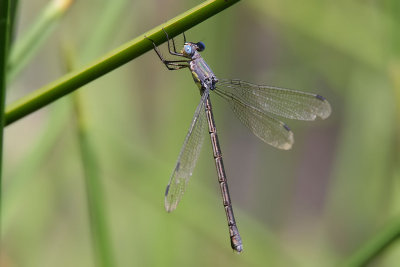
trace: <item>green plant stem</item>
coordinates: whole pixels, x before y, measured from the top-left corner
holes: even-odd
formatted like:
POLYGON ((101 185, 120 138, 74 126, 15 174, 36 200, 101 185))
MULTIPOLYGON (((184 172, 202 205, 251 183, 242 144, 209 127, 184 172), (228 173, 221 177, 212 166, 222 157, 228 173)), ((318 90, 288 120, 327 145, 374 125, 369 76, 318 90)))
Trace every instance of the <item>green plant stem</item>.
POLYGON ((223 1, 225 0, 209 0, 191 9, 163 24, 158 26, 144 34, 125 44, 90 65, 72 73, 66 75, 44 87, 43 87, 7 106, 5 120, 7 125, 45 106, 63 96, 96 79, 152 49, 153 47, 150 41, 143 36, 151 38, 156 44, 160 44, 166 40, 165 34, 161 31, 163 27, 169 34, 171 38, 187 30, 228 7, 238 2, 240 0, 223 1))
MULTIPOLYGON (((2 211, 3 201, 2 187, 3 181, 2 177, 3 171, 3 148, 4 126, 4 110, 6 98, 6 70, 8 55, 8 47, 10 43, 10 30, 11 0, 0 0, 0 242, 2 239, 2 235, 1 233, 3 217, 2 211)), ((0 254, 1 256, 1 249, 0 254)))
POLYGON ((1 233, 2 212, 2 199, 3 201, 2 192, 2 176, 3 146, 3 140, 5 120, 4 112, 5 104, 6 80, 6 68, 8 56, 8 50, 10 34, 10 28, 11 0, 0 0, 0 242, 2 237, 1 233))
POLYGON ((373 259, 377 256, 399 238, 400 234, 400 216, 391 222, 383 229, 368 241, 364 243, 360 249, 359 249, 343 264, 340 266, 347 266, 352 267, 365 266, 373 259))

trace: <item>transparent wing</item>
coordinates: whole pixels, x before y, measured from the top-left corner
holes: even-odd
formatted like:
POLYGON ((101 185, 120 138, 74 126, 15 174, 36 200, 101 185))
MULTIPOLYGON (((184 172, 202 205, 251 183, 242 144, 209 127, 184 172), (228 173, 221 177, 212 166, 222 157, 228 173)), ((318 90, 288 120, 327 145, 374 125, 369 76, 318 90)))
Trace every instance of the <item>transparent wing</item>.
POLYGON ((177 206, 185 190, 196 164, 204 140, 206 125, 205 102, 209 94, 209 90, 205 90, 197 107, 183 145, 180 152, 176 165, 166 189, 165 196, 165 209, 169 212, 173 211, 177 206))
POLYGON ((237 98, 229 94, 222 90, 214 90, 215 93, 220 96, 227 101, 228 101, 235 114, 243 124, 249 128, 255 135, 265 142, 277 148, 287 150, 291 148, 294 142, 293 134, 287 125, 273 117, 261 111, 254 107, 247 105, 241 101, 237 98))
POLYGON ((246 104, 264 112, 268 112, 278 116, 300 120, 315 120, 317 116, 323 119, 327 118, 331 112, 331 106, 325 98, 319 95, 310 93, 262 85, 257 85, 238 80, 220 80, 217 85, 217 90, 224 94, 237 99, 246 104))

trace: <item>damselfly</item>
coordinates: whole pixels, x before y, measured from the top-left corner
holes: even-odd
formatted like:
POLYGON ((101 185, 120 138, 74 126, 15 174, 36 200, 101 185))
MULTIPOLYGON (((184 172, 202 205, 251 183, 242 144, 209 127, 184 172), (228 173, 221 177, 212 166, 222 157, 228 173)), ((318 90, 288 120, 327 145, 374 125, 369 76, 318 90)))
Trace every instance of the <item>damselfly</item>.
POLYGON ((287 150, 291 148, 294 142, 293 134, 287 125, 274 116, 300 120, 314 120, 318 117, 325 119, 330 115, 331 111, 330 105, 325 98, 320 95, 292 90, 262 85, 257 85, 239 80, 218 80, 200 54, 206 48, 203 42, 187 42, 183 33, 184 45, 182 50, 177 52, 174 39, 170 39, 167 32, 163 29, 168 42, 168 50, 171 55, 182 57, 178 60, 166 60, 162 55, 153 40, 147 38, 153 43, 154 49, 160 59, 169 70, 177 70, 187 68, 191 71, 194 80, 200 89, 201 99, 196 109, 189 129, 180 152, 176 165, 166 189, 165 196, 165 207, 168 212, 173 211, 177 206, 185 190, 196 164, 204 138, 205 130, 208 126, 219 183, 228 224, 231 243, 231 247, 237 252, 241 252, 243 248, 242 241, 235 220, 228 188, 227 179, 223 163, 221 150, 219 144, 210 98, 211 91, 228 102, 233 111, 242 123, 248 127, 255 135, 265 142, 277 148, 287 150))

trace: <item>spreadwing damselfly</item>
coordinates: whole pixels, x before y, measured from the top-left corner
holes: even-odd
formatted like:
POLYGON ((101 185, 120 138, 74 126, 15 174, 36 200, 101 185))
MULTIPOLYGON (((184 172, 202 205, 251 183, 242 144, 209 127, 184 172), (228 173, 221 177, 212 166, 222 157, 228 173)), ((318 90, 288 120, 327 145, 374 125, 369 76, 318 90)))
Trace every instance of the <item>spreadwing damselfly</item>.
POLYGON ((325 119, 331 114, 331 106, 326 99, 320 95, 282 88, 254 84, 238 80, 219 80, 212 71, 200 54, 206 48, 203 42, 187 42, 183 33, 184 45, 181 51, 177 52, 174 39, 170 39, 167 32, 163 29, 167 39, 168 50, 171 55, 181 57, 177 60, 165 60, 154 41, 148 38, 153 44, 156 54, 169 70, 177 70, 187 68, 191 71, 194 81, 199 87, 201 98, 193 117, 190 127, 183 144, 176 164, 165 192, 165 208, 169 213, 176 208, 184 193, 197 161, 207 128, 210 136, 217 173, 219 183, 228 224, 231 243, 231 248, 240 253, 243 249, 242 240, 237 228, 227 183, 227 177, 225 171, 210 99, 210 91, 227 101, 235 114, 243 124, 252 131, 255 135, 266 143, 280 149, 287 150, 291 148, 294 142, 293 134, 289 127, 281 121, 277 117, 309 121, 314 120, 318 117, 325 119))

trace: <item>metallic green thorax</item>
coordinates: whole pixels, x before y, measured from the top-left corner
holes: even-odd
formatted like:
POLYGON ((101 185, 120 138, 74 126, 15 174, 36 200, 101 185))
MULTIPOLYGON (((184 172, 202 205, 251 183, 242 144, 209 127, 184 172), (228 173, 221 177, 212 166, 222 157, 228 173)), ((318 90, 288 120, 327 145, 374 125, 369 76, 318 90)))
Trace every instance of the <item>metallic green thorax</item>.
POLYGON ((210 90, 214 90, 215 86, 218 81, 217 77, 215 75, 211 69, 201 56, 199 52, 196 51, 193 55, 190 62, 190 66, 189 67, 192 73, 193 78, 195 82, 198 86, 201 91, 205 89, 206 87, 210 89, 210 90))

